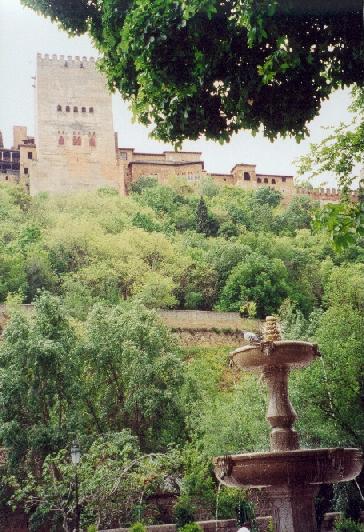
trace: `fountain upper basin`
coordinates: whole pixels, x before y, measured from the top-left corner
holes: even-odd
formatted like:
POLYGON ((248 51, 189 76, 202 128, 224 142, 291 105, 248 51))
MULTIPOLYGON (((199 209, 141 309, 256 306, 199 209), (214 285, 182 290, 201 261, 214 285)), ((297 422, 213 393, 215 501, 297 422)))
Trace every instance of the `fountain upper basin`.
POLYGON ((307 366, 310 362, 320 355, 317 346, 311 343, 298 341, 276 341, 252 345, 248 345, 237 349, 231 353, 231 364, 237 368, 252 371, 263 371, 264 367, 275 366, 283 366, 293 369, 307 366))
POLYGON ((294 486, 301 484, 311 484, 334 483, 353 479, 360 473, 363 462, 363 455, 359 449, 351 448, 325 448, 323 449, 313 449, 259 453, 253 453, 238 455, 221 456, 214 459, 215 471, 216 475, 221 482, 227 486, 253 488, 287 485, 294 486))

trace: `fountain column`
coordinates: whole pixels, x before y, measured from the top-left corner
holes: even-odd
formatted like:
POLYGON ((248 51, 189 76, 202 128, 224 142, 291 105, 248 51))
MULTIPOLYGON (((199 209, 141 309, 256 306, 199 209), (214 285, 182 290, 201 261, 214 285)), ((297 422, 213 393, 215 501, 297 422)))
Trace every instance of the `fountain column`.
MULTIPOLYGON (((263 373, 264 379, 267 385, 269 399, 267 415, 267 419, 272 427, 270 438, 270 447, 272 451, 282 451, 299 449, 298 433, 292 428, 297 416, 295 411, 289 400, 288 391, 288 385, 289 367, 281 365, 269 365, 264 368, 263 373)), ((274 358, 275 341, 280 341, 281 337, 276 318, 269 315, 266 319, 264 334, 264 352, 267 357, 274 358)))
POLYGON ((278 486, 267 488, 266 493, 271 503, 272 513, 272 519, 275 532, 317 532, 316 518, 315 514, 314 499, 318 492, 320 486, 304 485, 298 485, 296 486, 278 486))
MULTIPOLYGON (((267 385, 269 398, 267 414, 267 418, 272 428, 270 435, 270 448, 272 452, 291 451, 299 448, 298 434, 293 428, 297 415, 289 399, 288 390, 288 378, 290 371, 289 367, 282 365, 269 365, 264 368, 263 373, 264 379, 267 385)), ((314 502, 314 498, 318 491, 318 487, 314 486, 287 484, 289 485, 276 486, 268 488, 266 493, 271 502, 274 530, 278 532, 317 532, 314 502)), ((264 352, 267 357, 274 357, 275 341, 282 341, 276 318, 269 315, 266 319, 264 334, 264 352)))

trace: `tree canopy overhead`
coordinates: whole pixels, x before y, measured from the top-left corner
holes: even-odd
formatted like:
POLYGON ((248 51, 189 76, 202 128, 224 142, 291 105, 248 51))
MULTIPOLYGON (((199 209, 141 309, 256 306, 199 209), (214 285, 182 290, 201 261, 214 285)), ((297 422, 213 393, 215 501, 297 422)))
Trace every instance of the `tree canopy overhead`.
POLYGON ((227 141, 235 131, 246 129, 256 132, 262 127, 265 136, 274 139, 280 134, 301 137, 306 133, 306 124, 318 114, 322 102, 334 89, 355 83, 363 84, 364 72, 363 66, 364 52, 361 2, 351 1, 343 12, 297 10, 296 1, 285 3, 274 0, 108 0, 99 1, 50 0, 22 0, 23 4, 50 18, 71 34, 89 33, 101 55, 101 67, 107 77, 109 86, 130 102, 136 118, 145 125, 154 124, 153 135, 161 140, 179 143, 186 139, 196 139, 201 135, 214 140, 227 141))

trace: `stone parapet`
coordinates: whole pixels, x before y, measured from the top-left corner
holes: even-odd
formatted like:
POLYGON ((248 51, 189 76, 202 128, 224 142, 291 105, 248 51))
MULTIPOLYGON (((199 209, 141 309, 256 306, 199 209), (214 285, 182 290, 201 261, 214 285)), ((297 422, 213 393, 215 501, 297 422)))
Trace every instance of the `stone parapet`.
POLYGON ((45 54, 37 53, 37 60, 44 65, 48 63, 54 65, 58 64, 63 67, 66 60, 68 66, 70 67, 74 66, 79 68, 81 62, 86 68, 90 63, 94 69, 95 63, 95 58, 91 56, 92 57, 80 56, 69 56, 53 54, 45 54))
MULTIPOLYGON (((329 202, 338 203, 341 199, 340 191, 336 188, 312 188, 296 187, 295 194, 299 196, 308 196, 312 199, 319 201, 324 201, 329 202)), ((349 196, 352 201, 358 201, 358 190, 353 190, 349 192, 349 196)))

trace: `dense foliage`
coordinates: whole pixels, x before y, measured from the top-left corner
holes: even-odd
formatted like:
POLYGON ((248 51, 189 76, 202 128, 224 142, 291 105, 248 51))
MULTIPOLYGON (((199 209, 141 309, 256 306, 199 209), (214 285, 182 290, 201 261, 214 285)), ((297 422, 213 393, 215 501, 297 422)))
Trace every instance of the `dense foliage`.
POLYGON ((325 236, 310 234, 309 228, 316 205, 306 197, 295 198, 287 207, 281 205, 279 194, 265 187, 253 193, 230 187, 218 186, 207 178, 194 188, 182 180, 175 179, 167 187, 147 178, 139 181, 128 198, 121 198, 107 189, 85 195, 28 198, 19 189, 9 186, 0 188, 1 209, 0 243, 0 303, 11 294, 26 303, 33 302, 38 290, 46 290, 63 297, 68 312, 76 318, 85 318, 94 302, 118 304, 126 300, 134 300, 151 308, 204 309, 239 310, 253 301, 258 318, 277 311, 284 299, 289 298, 306 315, 321 303, 324 280, 333 265, 345 263, 349 259, 360 262, 363 256, 360 245, 352 246, 341 255, 336 254, 325 236))
MULTIPOLYGON (((323 358, 290 379, 293 404, 299 406, 299 429, 304 446, 364 446, 362 397, 364 388, 363 344, 364 276, 364 253, 359 241, 338 254, 326 234, 311 234, 310 225, 316 206, 305 196, 284 207, 276 193, 265 188, 255 192, 219 186, 207 179, 194 187, 177 179, 163 186, 148 177, 135 184, 129 197, 123 199, 108 189, 82 195, 30 198, 11 185, 0 186, 0 237, 1 301, 7 302, 11 318, 0 343, 0 442, 7 450, 7 462, 1 478, 0 504, 27 508, 33 529, 73 530, 75 512, 75 481, 68 451, 75 436, 81 445, 82 457, 78 470, 82 526, 117 527, 141 521, 145 524, 163 522, 163 513, 156 502, 160 494, 174 498, 174 517, 181 527, 201 517, 234 517, 237 509, 252 513, 243 492, 218 488, 212 471, 211 456, 267 449, 269 438, 265 419, 266 393, 264 382, 250 375, 237 373, 228 366, 229 347, 178 347, 176 339, 161 322, 154 308, 239 310, 262 318, 268 313, 280 313, 285 337, 318 342, 323 358), (33 311, 24 315, 16 304, 20 302, 35 303, 33 311)), ((356 518, 361 505, 356 484, 336 489, 332 495, 332 507, 356 518)))
POLYGON ((315 221, 316 226, 320 228, 325 227, 338 247, 345 247, 364 235, 364 184, 362 172, 364 161, 364 91, 363 87, 355 86, 352 91, 353 101, 349 109, 354 115, 352 122, 332 129, 325 139, 318 144, 312 144, 309 153, 301 158, 299 162, 299 170, 301 174, 307 173, 308 177, 314 177, 326 172, 335 175, 342 192, 342 204, 329 204, 320 212, 315 221), (351 190, 355 190, 357 194, 357 202, 351 202, 351 190))
POLYGON ((280 133, 301 137, 306 131, 306 124, 318 114, 321 103, 336 88, 355 83, 363 84, 363 44, 361 3, 351 10, 330 8, 332 1, 323 6, 314 2, 304 10, 301 3, 269 0, 236 0, 228 2, 220 0, 161 0, 157 1, 139 0, 70 1, 22 0, 23 4, 52 19, 68 32, 74 34, 90 33, 101 55, 101 66, 107 77, 111 88, 119 90, 124 98, 130 101, 135 115, 144 124, 154 123, 154 134, 161 139, 178 143, 187 138, 196 139, 201 135, 221 141, 227 141, 233 133, 243 128, 256 132, 262 126, 265 135, 272 139, 280 133))

